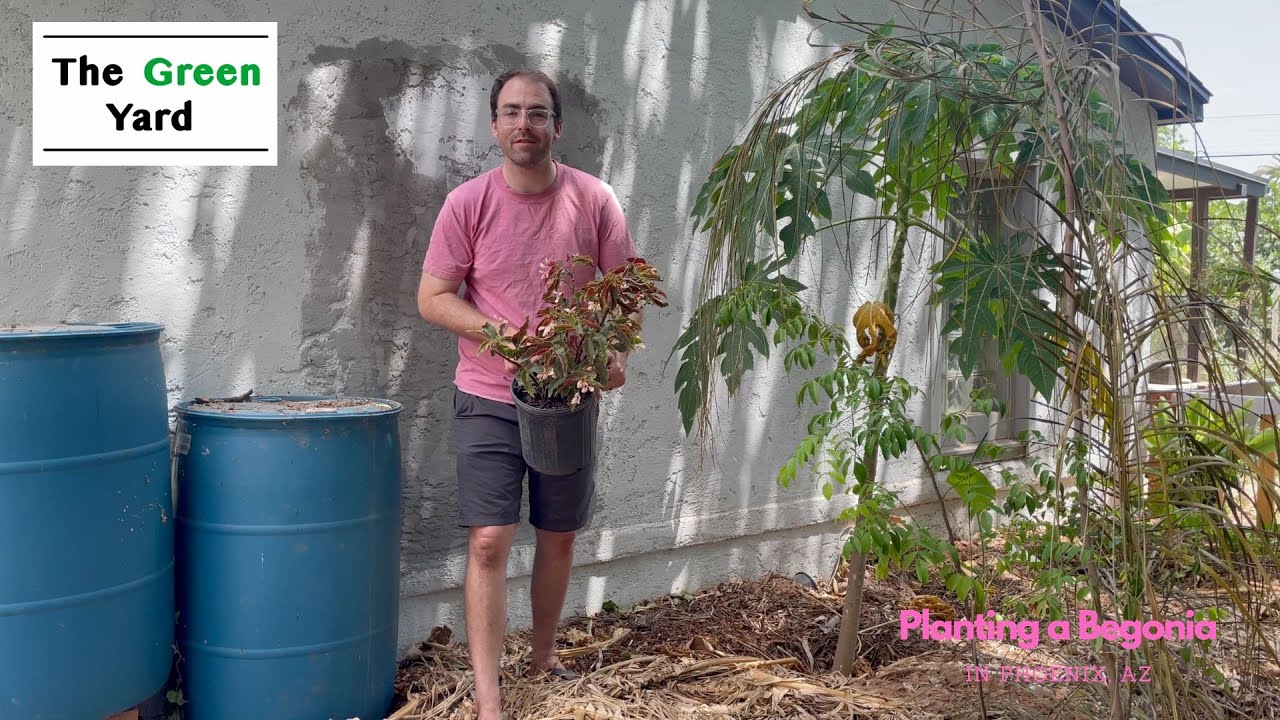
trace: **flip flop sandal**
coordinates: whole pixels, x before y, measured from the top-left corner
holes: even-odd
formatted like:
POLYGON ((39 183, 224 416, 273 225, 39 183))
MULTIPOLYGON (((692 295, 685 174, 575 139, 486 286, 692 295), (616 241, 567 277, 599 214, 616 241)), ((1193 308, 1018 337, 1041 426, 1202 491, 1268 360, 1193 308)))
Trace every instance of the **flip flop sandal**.
POLYGON ((553 668, 549 671, 551 675, 560 680, 569 681, 579 679, 579 675, 573 671, 563 667, 556 667, 558 668, 553 668))

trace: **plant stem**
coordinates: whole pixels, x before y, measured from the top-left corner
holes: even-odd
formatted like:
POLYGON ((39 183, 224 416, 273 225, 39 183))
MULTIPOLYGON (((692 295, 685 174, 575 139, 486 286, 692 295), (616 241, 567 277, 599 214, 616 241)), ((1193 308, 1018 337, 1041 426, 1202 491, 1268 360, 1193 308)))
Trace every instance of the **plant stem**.
MULTIPOLYGON (((1062 179, 1066 220, 1063 239, 1064 287, 1062 295, 1062 315, 1069 323, 1074 320, 1077 308, 1074 266, 1075 223, 1080 219, 1077 205, 1078 197, 1074 179, 1076 165, 1069 132, 1070 128, 1065 109, 1065 102, 1057 82, 1053 64, 1049 58, 1044 37, 1038 22, 1039 15, 1031 0, 1022 0, 1027 26, 1044 74, 1045 89, 1053 100, 1055 116, 1059 126, 1058 138, 1062 167, 1060 174, 1062 179)), ((1079 493, 1080 532, 1083 549, 1089 553, 1089 559, 1086 563, 1086 573, 1092 588, 1095 611, 1101 615, 1101 582, 1096 556, 1092 551, 1092 541, 1089 523, 1092 512, 1087 484, 1085 490, 1079 493)), ((1103 653, 1108 675, 1112 720, 1123 720, 1124 716, 1115 653, 1108 650, 1103 653)), ((1083 401, 1079 383, 1073 382, 1069 386, 1070 404, 1068 433, 1083 434, 1081 409, 1083 401)), ((1071 341, 1069 362, 1076 362, 1081 355, 1081 341, 1071 341)))
MULTIPOLYGON (((851 675, 859 644, 860 615, 866 570, 866 553, 854 552, 851 557, 841 622, 832 669, 847 676, 851 675)), ((895 225, 895 238, 887 273, 883 301, 891 310, 896 324, 897 302, 906 245, 910 228, 906 204, 900 200, 897 204, 897 217, 895 225)), ((877 478, 879 450, 878 438, 870 438, 864 453, 864 461, 867 471, 866 480, 859 487, 857 504, 861 505, 877 478)), ((873 374, 876 379, 883 380, 887 377, 888 359, 877 354, 873 374)), ((860 513, 853 524, 855 533, 863 518, 860 513)), ((898 198, 911 197, 905 188, 899 193, 898 198)), ((883 397, 876 404, 884 402, 883 397)))
MULTIPOLYGON (((917 445, 917 449, 923 466, 928 475, 940 508, 942 508, 942 519, 950 541, 953 545, 960 539, 954 528, 949 515, 946 511, 946 499, 941 490, 936 473, 930 464, 924 450, 917 445)), ((953 556, 952 561, 957 572, 964 571, 962 566, 953 556)))

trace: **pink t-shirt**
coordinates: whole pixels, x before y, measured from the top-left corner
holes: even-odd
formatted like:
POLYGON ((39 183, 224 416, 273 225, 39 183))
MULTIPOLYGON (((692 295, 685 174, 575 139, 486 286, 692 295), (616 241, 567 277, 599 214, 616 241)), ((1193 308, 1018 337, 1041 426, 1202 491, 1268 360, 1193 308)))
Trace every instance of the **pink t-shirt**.
MULTIPOLYGON (((597 177, 557 163, 557 178, 550 187, 539 193, 517 193, 507 185, 500 166, 466 182, 448 194, 438 216, 423 263, 423 271, 446 280, 465 281, 465 298, 487 317, 504 320, 518 327, 541 308, 543 294, 539 266, 545 261, 564 260, 573 253, 595 258, 598 269, 608 270, 637 255, 620 206, 611 188, 597 177)), ((458 341, 459 358, 454 382, 461 391, 489 399, 512 404, 510 386, 514 375, 506 371, 503 360, 491 353, 477 354, 478 342, 461 336, 458 341)), ((574 279, 580 284, 589 281, 594 272, 582 267, 574 279)))

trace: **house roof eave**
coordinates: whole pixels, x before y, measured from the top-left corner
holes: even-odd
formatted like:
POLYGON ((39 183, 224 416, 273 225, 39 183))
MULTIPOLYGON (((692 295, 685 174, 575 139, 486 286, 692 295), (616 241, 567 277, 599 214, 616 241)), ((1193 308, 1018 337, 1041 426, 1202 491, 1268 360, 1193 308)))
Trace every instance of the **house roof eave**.
POLYGON ((1167 189, 1173 193, 1207 192, 1220 199, 1257 198, 1266 196, 1269 191, 1269 183, 1267 179, 1184 152, 1160 147, 1156 153, 1156 172, 1167 189))
POLYGON ((1203 120, 1203 108, 1213 94, 1172 53, 1113 0, 1039 0, 1040 11, 1069 37, 1117 61, 1121 82, 1152 104, 1158 124, 1197 122, 1203 120))

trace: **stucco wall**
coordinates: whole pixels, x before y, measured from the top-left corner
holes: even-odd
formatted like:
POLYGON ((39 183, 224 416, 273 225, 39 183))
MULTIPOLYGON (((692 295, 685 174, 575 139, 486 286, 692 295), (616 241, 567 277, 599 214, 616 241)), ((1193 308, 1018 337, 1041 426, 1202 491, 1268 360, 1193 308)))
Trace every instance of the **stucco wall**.
MULTIPOLYGON (((580 535, 575 576, 565 612, 592 611, 609 598, 620 604, 765 571, 827 573, 840 543, 828 519, 838 512, 807 479, 780 490, 773 477, 801 434, 805 419, 777 358, 747 380, 738 400, 723 404, 715 455, 703 459, 680 429, 667 354, 688 317, 702 256, 686 219, 700 181, 768 88, 823 53, 797 2, 672 0, 615 4, 588 2, 424 2, 315 4, 289 1, 73 2, 56 7, 14 1, 0 36, 0 58, 11 71, 0 76, 0 146, 5 152, 0 192, 0 321, 160 321, 171 401, 244 392, 370 395, 401 401, 404 460, 401 649, 443 622, 461 630, 461 585, 466 535, 454 525, 454 468, 449 446, 454 341, 417 318, 414 294, 435 214, 449 189, 501 161, 488 129, 487 101, 491 77, 512 65, 539 65, 560 79, 566 129, 556 151, 561 160, 601 176, 617 190, 639 249, 664 275, 672 306, 648 314, 645 351, 634 356, 627 385, 604 400, 598 492, 591 526, 580 535), (31 168, 30 20, 279 20, 280 160, 275 168, 31 168)), ((901 371, 922 388, 932 385, 937 317, 924 303, 924 258, 911 264, 899 351, 901 371)), ((804 262, 813 297, 839 318, 878 292, 877 258, 867 249, 851 282, 840 258, 815 255, 804 262)), ((527 575, 532 563, 531 531, 523 524, 512 557, 512 626, 527 624, 527 575)), ((892 16, 886 1, 843 3, 851 15, 882 21, 892 16)), ((892 476, 913 501, 927 497, 918 473, 907 467, 892 476)))

